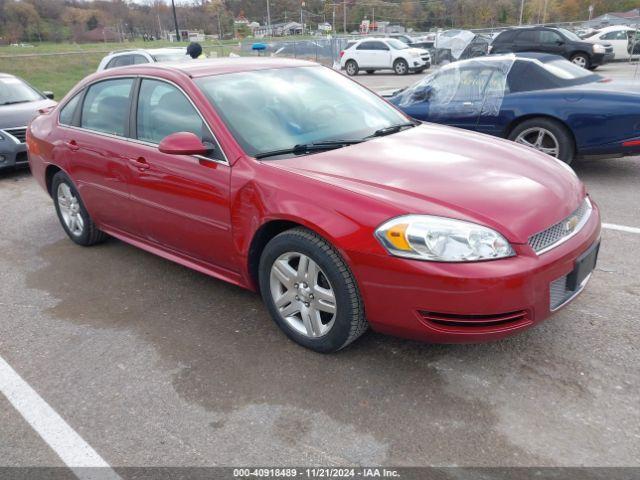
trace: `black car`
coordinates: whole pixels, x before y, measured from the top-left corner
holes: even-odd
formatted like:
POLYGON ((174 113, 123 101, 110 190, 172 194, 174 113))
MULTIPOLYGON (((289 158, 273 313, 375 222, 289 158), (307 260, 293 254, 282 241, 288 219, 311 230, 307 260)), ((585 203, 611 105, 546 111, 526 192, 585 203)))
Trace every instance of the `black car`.
POLYGON ((581 67, 593 70, 614 58, 613 47, 585 42, 574 33, 562 28, 540 27, 519 27, 504 31, 497 36, 493 42, 491 48, 491 54, 499 54, 515 52, 537 52, 554 54, 562 56, 581 67))

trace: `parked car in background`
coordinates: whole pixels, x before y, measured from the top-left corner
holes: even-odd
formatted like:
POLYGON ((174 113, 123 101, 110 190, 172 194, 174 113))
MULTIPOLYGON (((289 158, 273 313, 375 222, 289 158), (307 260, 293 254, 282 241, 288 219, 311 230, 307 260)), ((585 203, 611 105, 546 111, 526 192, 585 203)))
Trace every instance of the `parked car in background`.
POLYGON ((54 111, 36 118, 30 125, 28 138, 32 171, 39 184, 51 195, 63 229, 75 243, 86 246, 101 242, 108 234, 200 272, 261 293, 274 322, 296 343, 320 352, 337 351, 357 339, 369 326, 384 333, 437 342, 475 342, 501 338, 537 324, 577 296, 585 287, 595 266, 600 236, 600 212, 573 171, 550 157, 515 144, 438 125, 420 125, 367 89, 331 69, 303 61, 255 57, 185 63, 171 66, 139 65, 93 74, 77 85, 54 111))
POLYGON ((628 47, 629 32, 634 33, 636 30, 630 27, 620 25, 622 26, 613 26, 604 28, 587 37, 584 41, 595 44, 608 44, 612 46, 615 59, 620 60, 629 59, 630 55, 628 47))
POLYGON ((579 157, 636 155, 640 153, 640 86, 637 82, 611 81, 581 68, 559 56, 536 53, 519 53, 515 54, 489 56, 450 64, 405 90, 396 93, 386 92, 391 102, 416 119, 459 127, 512 140, 537 149, 568 163, 579 157))
POLYGON ((49 108, 57 104, 53 100, 53 92, 41 92, 16 76, 0 73, 0 170, 17 166, 28 166, 27 151, 25 141, 27 125, 37 115, 39 110, 49 108))
POLYGON ((412 72, 419 73, 431 67, 431 56, 427 50, 411 47, 397 39, 391 38, 366 38, 356 42, 348 48, 341 52, 340 65, 350 76, 357 75, 361 69, 371 74, 378 70, 392 70, 400 76, 412 72))
POLYGON ((489 52, 490 39, 486 37, 467 30, 449 30, 439 34, 435 46, 435 62, 439 65, 456 61, 487 55, 489 52))
POLYGON ((600 44, 587 42, 581 39, 575 34, 566 29, 537 26, 535 27, 519 27, 507 30, 498 35, 492 42, 490 50, 492 54, 527 52, 537 52, 558 55, 562 56, 581 67, 592 70, 614 59, 613 47, 600 44))
POLYGON ((192 59, 187 54, 186 47, 173 47, 169 48, 138 49, 115 51, 110 53, 102 59, 98 67, 98 71, 119 67, 140 64, 164 62, 188 61, 192 59))

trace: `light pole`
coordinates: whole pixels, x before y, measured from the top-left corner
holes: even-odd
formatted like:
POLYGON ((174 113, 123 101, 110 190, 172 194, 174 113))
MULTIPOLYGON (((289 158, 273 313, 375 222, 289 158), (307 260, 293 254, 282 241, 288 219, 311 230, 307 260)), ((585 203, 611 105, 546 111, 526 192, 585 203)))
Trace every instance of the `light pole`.
POLYGON ((270 9, 270 5, 269 0, 266 0, 267 10, 267 34, 272 37, 271 32, 271 24, 270 9))
POLYGON ((520 16, 519 21, 519 25, 522 25, 523 18, 524 4, 524 0, 521 0, 520 16))
POLYGON ((346 35, 347 32, 347 13, 346 0, 343 0, 343 30, 346 35))
POLYGON ((182 39, 180 39, 180 35, 177 18, 176 9, 174 0, 171 0, 172 6, 173 15, 176 34, 176 42, 178 42, 182 39))

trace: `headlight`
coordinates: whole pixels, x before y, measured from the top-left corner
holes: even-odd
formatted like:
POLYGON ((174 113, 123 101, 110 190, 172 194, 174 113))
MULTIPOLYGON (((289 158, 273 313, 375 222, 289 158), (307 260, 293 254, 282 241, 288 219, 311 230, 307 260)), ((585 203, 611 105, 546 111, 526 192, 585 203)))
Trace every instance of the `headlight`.
POLYGON ((594 44, 593 47, 593 52, 596 53, 601 54, 599 53, 604 53, 606 52, 606 48, 602 45, 598 44, 594 44))
POLYGON ((401 257, 431 261, 444 262, 468 262, 503 258, 515 255, 509 243, 502 235, 491 229, 480 225, 464 221, 441 217, 425 215, 407 215, 389 220, 378 228, 375 232, 376 237, 390 254, 401 257))

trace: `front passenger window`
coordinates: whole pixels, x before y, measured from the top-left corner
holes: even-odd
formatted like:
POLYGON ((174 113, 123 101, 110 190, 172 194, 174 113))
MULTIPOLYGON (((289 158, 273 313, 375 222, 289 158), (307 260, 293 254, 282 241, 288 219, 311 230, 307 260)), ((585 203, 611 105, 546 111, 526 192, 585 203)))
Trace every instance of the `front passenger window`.
POLYGON ((211 141, 201 117, 190 102, 181 91, 171 84, 161 81, 149 79, 143 79, 140 87, 136 125, 138 139, 155 144, 159 144, 161 140, 172 133, 181 132, 190 132, 196 134, 202 141, 211 141))

